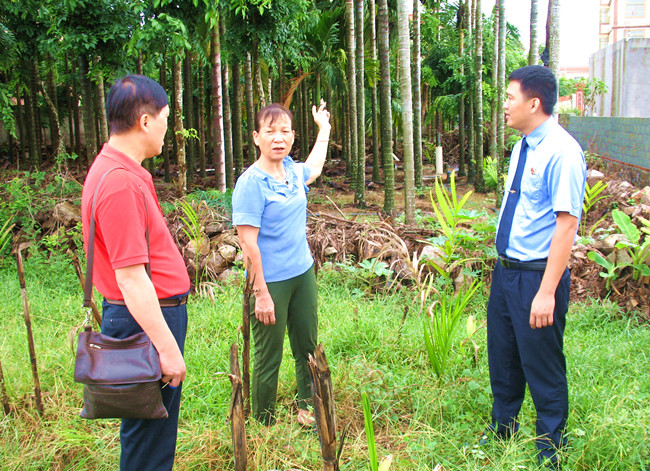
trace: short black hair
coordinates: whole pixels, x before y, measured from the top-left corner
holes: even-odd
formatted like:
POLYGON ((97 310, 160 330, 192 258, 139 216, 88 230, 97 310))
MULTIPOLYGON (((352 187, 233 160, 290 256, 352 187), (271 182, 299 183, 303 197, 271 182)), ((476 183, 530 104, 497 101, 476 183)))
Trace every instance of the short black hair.
POLYGON ((262 125, 269 121, 269 124, 272 124, 279 119, 284 116, 289 118, 291 125, 293 130, 293 116, 290 110, 281 104, 277 103, 273 103, 265 107, 260 110, 256 117, 256 124, 255 129, 258 133, 261 129, 262 125))
POLYGON ((163 87, 155 81, 143 75, 128 75, 117 80, 108 93, 106 104, 106 110, 110 134, 119 134, 129 130, 135 125, 144 112, 156 117, 164 107, 168 105, 168 97, 163 87))
POLYGON ((532 65, 519 68, 515 70, 509 75, 508 80, 519 82, 522 93, 528 98, 538 98, 541 103, 543 112, 548 115, 553 114, 553 109, 557 101, 557 94, 558 90, 557 81, 554 75, 550 69, 544 66, 538 65, 532 65))

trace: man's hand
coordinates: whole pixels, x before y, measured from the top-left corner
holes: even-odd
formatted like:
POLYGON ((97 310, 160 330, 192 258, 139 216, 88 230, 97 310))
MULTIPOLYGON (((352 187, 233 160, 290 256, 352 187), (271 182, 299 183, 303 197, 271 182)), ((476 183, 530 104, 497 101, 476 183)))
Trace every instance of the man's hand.
POLYGON ((531 329, 540 328, 552 325, 554 321, 555 297, 555 291, 566 269, 578 225, 578 219, 566 212, 558 212, 556 218, 556 228, 551 243, 547 265, 538 291, 531 305, 530 322, 531 329))
POLYGON ((548 294, 538 292, 533 300, 531 307, 530 321, 530 325, 532 329, 547 327, 552 325, 554 320, 555 297, 554 293, 548 294))
POLYGON ((268 290, 262 290, 256 294, 255 305, 255 315, 259 321, 266 325, 274 325, 275 323, 274 303, 272 299, 268 290))
POLYGON ((170 387, 177 388, 186 378, 186 366, 183 357, 177 347, 176 352, 166 353, 168 352, 159 352, 160 363, 162 376, 162 380, 165 384, 169 382, 170 387))

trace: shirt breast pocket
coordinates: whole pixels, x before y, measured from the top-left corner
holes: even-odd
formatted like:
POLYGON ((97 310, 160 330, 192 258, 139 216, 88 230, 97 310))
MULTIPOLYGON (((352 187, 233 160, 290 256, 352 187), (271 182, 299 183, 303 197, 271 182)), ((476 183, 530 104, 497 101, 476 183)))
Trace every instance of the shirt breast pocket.
POLYGON ((531 203, 536 204, 540 203, 544 199, 545 189, 544 184, 544 180, 541 174, 532 173, 530 169, 526 169, 526 171, 531 172, 522 179, 522 193, 528 197, 531 203))

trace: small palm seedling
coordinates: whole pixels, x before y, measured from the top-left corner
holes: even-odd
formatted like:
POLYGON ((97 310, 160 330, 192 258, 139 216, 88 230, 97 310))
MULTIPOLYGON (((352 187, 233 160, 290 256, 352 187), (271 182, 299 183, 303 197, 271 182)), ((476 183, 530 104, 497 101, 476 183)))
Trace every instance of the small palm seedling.
POLYGON ((199 217, 197 212, 191 204, 184 200, 180 200, 180 205, 185 217, 181 216, 179 218, 184 224, 182 230, 194 246, 195 258, 195 288, 198 288, 201 278, 200 259, 200 254, 206 241, 204 234, 204 227, 199 217))
POLYGON ((595 222, 587 232, 586 227, 586 223, 587 215, 594 206, 598 202, 611 196, 607 194, 600 195, 608 185, 608 183, 602 181, 598 181, 592 187, 587 183, 585 188, 585 192, 583 206, 583 214, 580 232, 581 236, 585 238, 585 235, 591 235, 606 216, 605 215, 595 222))
POLYGON ((481 284, 480 282, 474 281, 467 291, 460 290, 456 295, 448 296, 444 293, 432 305, 429 310, 429 319, 425 318, 423 323, 425 343, 430 363, 437 377, 441 378, 446 372, 452 349, 453 340, 462 314, 481 284))

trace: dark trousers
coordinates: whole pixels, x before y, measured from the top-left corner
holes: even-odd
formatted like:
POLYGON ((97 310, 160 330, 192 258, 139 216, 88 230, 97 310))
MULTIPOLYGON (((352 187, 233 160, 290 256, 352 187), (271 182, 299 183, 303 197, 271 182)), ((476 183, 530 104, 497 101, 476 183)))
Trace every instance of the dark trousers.
MULTIPOLYGON (((150 420, 134 419, 123 419, 120 434, 121 449, 120 466, 120 471, 171 470, 174 462, 180 401, 182 385, 175 389, 166 386, 162 391, 162 398, 169 415, 167 419, 150 420)), ((136 322, 125 306, 110 304, 104 301, 103 308, 102 333, 117 338, 124 338, 142 332, 142 328, 136 322)), ((164 318, 183 353, 187 327, 187 314, 186 305, 172 307, 161 307, 164 318)))
POLYGON ((494 399, 492 413, 492 428, 500 435, 505 436, 517 430, 517 418, 524 396, 527 382, 537 413, 536 431, 537 437, 536 443, 542 457, 553 457, 556 450, 564 444, 563 432, 568 415, 568 394, 565 358, 563 352, 563 336, 569 299, 570 277, 568 269, 564 272, 556 290, 554 320, 554 325, 533 330, 529 324, 531 304, 539 288, 543 275, 542 271, 512 269, 504 268, 498 261, 494 271, 488 307, 488 354, 491 385, 494 399))
POLYGON ((276 321, 274 325, 265 325, 257 320, 254 314, 254 296, 251 303, 251 326, 255 344, 254 363, 252 382, 252 406, 254 418, 269 426, 275 422, 275 409, 279 371, 282 359, 284 336, 287 329, 295 364, 298 393, 298 408, 307 409, 311 393, 311 376, 307 362, 309 354, 313 354, 317 341, 317 327, 318 323, 317 310, 317 286, 313 265, 308 271, 303 274, 288 280, 266 283, 274 303, 276 321))

